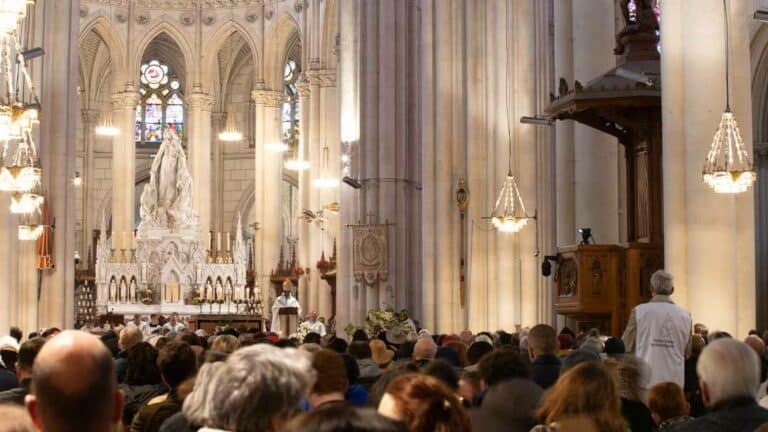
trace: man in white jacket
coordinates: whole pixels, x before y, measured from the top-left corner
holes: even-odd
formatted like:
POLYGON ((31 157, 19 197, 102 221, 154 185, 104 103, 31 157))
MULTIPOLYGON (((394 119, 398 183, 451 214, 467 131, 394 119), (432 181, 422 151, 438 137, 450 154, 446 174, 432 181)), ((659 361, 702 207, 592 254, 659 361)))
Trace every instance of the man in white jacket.
POLYGON ((626 329, 622 338, 626 346, 626 351, 635 355, 647 363, 649 370, 641 379, 641 388, 648 390, 655 384, 670 381, 684 387, 684 365, 686 357, 690 355, 691 349, 692 319, 689 312, 672 301, 671 296, 674 291, 672 275, 662 270, 658 270, 650 277, 652 299, 647 303, 636 306, 631 313, 626 329))

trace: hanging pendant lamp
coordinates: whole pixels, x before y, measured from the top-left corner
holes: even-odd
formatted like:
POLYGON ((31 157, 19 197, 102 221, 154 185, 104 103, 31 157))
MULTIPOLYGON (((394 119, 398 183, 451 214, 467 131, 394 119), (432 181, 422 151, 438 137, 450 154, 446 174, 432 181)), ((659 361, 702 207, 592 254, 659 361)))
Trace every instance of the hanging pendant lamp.
POLYGON ((232 142, 237 142, 243 140, 243 134, 236 129, 234 119, 230 111, 227 115, 227 119, 225 129, 219 133, 218 137, 221 141, 232 142))
POLYGON ((329 149, 327 145, 323 149, 323 164, 322 169, 321 176, 314 179, 313 182, 314 187, 318 189, 329 189, 333 188, 338 187, 340 183, 339 179, 331 175, 330 175, 328 166, 329 164, 329 149))
POLYGON ((757 178, 751 158, 748 153, 740 133, 737 122, 730 106, 730 92, 729 81, 730 77, 729 52, 729 25, 727 0, 723 0, 725 27, 725 59, 726 107, 714 136, 713 142, 706 158, 702 174, 704 182, 717 193, 726 193, 735 194, 747 191, 757 178))
MULTIPOLYGON (((505 96, 505 105, 508 134, 508 173, 503 182, 500 191, 490 218, 494 226, 499 232, 506 233, 516 233, 523 229, 526 225, 529 219, 533 218, 527 214, 522 198, 519 191, 516 179, 512 172, 512 144, 511 125, 509 111, 509 90, 507 87, 507 92, 505 96)), ((510 24, 507 20, 506 30, 507 38, 507 43, 509 43, 509 32, 510 24)), ((508 52, 507 57, 508 64, 510 55, 508 52)), ((510 70, 509 63, 506 69, 510 70)))
POLYGON ((113 124, 111 111, 106 111, 104 117, 103 123, 96 127, 95 131, 97 135, 102 136, 117 136, 119 133, 119 129, 114 126, 113 124))

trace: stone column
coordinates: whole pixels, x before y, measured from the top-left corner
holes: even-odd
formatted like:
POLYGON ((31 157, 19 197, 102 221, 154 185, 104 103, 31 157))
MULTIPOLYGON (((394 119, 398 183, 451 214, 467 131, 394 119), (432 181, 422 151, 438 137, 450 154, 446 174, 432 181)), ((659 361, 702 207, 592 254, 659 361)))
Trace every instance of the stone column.
MULTIPOLYGON (((78 115, 77 102, 78 66, 79 2, 63 2, 52 0, 45 0, 35 7, 35 20, 46 25, 35 26, 36 40, 47 54, 42 58, 41 95, 42 107, 39 139, 43 172, 43 189, 46 193, 51 222, 56 221, 52 254, 56 267, 43 272, 42 288, 39 306, 39 326, 71 327, 74 322, 74 280, 75 268, 74 261, 76 216, 75 205, 75 190, 70 180, 76 168, 76 144, 78 115)), ((36 289, 25 285, 26 290, 36 289)), ((132 124, 130 129, 132 137, 133 129, 132 124)))
MULTIPOLYGON (((754 195, 752 190, 738 195, 716 194, 703 183, 701 177, 702 165, 725 106, 725 40, 722 2, 718 0, 703 0, 694 4, 687 2, 662 2, 662 75, 665 81, 662 94, 665 260, 666 269, 675 276, 675 298, 689 309, 694 321, 704 322, 711 328, 742 335, 755 326, 755 246, 754 195)), ((752 116, 750 76, 749 28, 752 22, 750 4, 746 2, 729 2, 731 77, 731 106, 748 149, 752 153, 752 116)))
MULTIPOLYGON (((575 207, 574 158, 574 123, 571 119, 555 123, 556 144, 555 148, 556 160, 555 180, 556 184, 556 218, 557 246, 563 246, 576 244, 575 207)), ((573 70, 574 59, 573 54, 573 0, 560 0, 554 2, 554 76, 557 83, 562 77, 571 87, 574 81, 573 70)))
MULTIPOLYGON (((208 229, 217 232, 225 232, 225 223, 223 215, 224 175, 223 155, 224 153, 224 142, 218 139, 218 134, 225 129, 227 113, 223 112, 216 112, 211 115, 212 130, 211 133, 211 139, 213 143, 213 159, 211 172, 212 178, 212 187, 213 193, 211 197, 211 207, 212 221, 208 229)), ((201 230, 201 234, 205 237, 206 231, 201 230)), ((248 215, 242 215, 244 219, 248 215)))
POLYGON ((0 193, 0 241, 3 246, 0 250, 0 273, 6 276, 0 277, 0 334, 8 334, 10 326, 18 324, 12 317, 13 313, 17 313, 18 303, 13 301, 13 293, 18 292, 18 285, 13 277, 17 274, 17 268, 14 264, 14 257, 17 253, 18 243, 19 244, 17 231, 18 217, 10 213, 10 194, 4 193, 0 193))
POLYGON ((82 197, 81 203, 82 207, 82 232, 79 249, 82 259, 81 268, 87 268, 89 253, 95 258, 96 250, 90 251, 90 240, 92 231, 91 222, 91 215, 93 214, 94 182, 94 140, 95 126, 100 114, 99 111, 86 109, 81 110, 84 159, 81 175, 83 181, 83 185, 79 191, 82 197))
MULTIPOLYGON (((300 118, 299 147, 298 158, 302 160, 309 160, 310 155, 309 142, 308 138, 311 124, 310 111, 311 92, 309 82, 304 74, 297 82, 297 88, 299 95, 300 118)), ((306 267, 312 267, 310 232, 312 228, 308 222, 300 221, 298 225, 298 250, 297 254, 299 262, 306 267)), ((310 208, 311 182, 311 173, 314 165, 307 170, 299 171, 298 176, 298 204, 299 210, 310 208)), ((309 298, 311 274, 301 277, 299 284, 299 296, 304 302, 309 298)))
POLYGON ((139 94, 127 86, 125 91, 113 94, 113 123, 119 130, 119 134, 113 138, 112 168, 113 172, 112 179, 112 222, 113 248, 118 249, 123 248, 122 239, 123 233, 133 231, 135 225, 134 216, 136 202, 135 191, 135 137, 134 133, 136 120, 135 115, 136 106, 140 100, 139 94))
MULTIPOLYGON (((338 4, 340 45, 339 60, 339 95, 341 140, 345 147, 345 155, 349 158, 348 171, 341 174, 357 177, 359 173, 360 160, 356 150, 359 146, 360 136, 360 86, 359 79, 361 55, 360 50, 360 2, 356 0, 340 0, 338 4)), ((362 323, 363 313, 359 307, 360 289, 353 276, 352 269, 352 235, 349 229, 342 227, 338 242, 339 247, 337 287, 337 333, 342 334, 343 327, 350 323, 362 323)), ((341 212, 339 217, 341 226, 357 223, 360 219, 360 192, 343 184, 340 191, 341 212)))
POLYGON ((211 209, 212 205, 211 198, 211 112, 213 105, 213 99, 210 95, 202 93, 194 93, 187 96, 189 128, 188 147, 188 155, 190 169, 193 180, 193 207, 199 215, 200 232, 203 238, 208 238, 205 234, 210 231, 211 223, 211 209))
POLYGON ((280 141, 280 107, 283 97, 281 92, 267 89, 261 84, 252 93, 252 97, 255 102, 255 192, 256 220, 260 225, 260 229, 256 234, 256 268, 261 281, 264 299, 270 306, 274 291, 269 283, 269 275, 278 263, 283 236, 282 232, 281 203, 281 197, 283 157, 282 153, 274 153, 265 149, 266 144, 280 141))

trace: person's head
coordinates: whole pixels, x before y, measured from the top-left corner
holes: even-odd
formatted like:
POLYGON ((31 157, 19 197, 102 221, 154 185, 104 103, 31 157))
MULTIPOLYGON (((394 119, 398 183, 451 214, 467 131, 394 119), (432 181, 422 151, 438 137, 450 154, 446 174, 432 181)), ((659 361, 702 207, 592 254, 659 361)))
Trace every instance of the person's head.
POLYGON ((651 293, 653 296, 658 295, 672 295, 674 291, 673 278, 671 274, 663 270, 658 270, 651 275, 650 285, 651 293))
POLYGON ((325 401, 329 400, 343 400, 349 383, 347 376, 347 371, 344 359, 341 355, 333 351, 326 349, 322 349, 314 354, 312 360, 312 366, 317 377, 309 397, 311 405, 316 406, 325 401))
POLYGON ((224 367, 224 362, 220 361, 205 364, 200 368, 196 377, 192 391, 184 400, 182 410, 185 419, 192 424, 199 425, 203 425, 207 424, 212 407, 212 399, 218 384, 218 374, 224 367))
POLYGON ((64 331, 47 341, 40 350, 34 362, 31 392, 26 398, 26 407, 33 422, 37 428, 50 432, 78 430, 83 432, 112 430, 121 419, 123 404, 123 394, 118 390, 114 362, 110 353, 98 338, 80 331, 64 331), (87 408, 88 415, 83 415, 83 410, 87 408))
POLYGON ((706 406, 710 407, 722 402, 741 397, 748 397, 755 398, 759 383, 760 373, 759 360, 753 349, 744 343, 730 338, 721 338, 712 342, 702 351, 697 364, 697 372, 704 402, 706 406))
POLYGON ((545 324, 539 324, 530 329, 528 336, 528 348, 530 357, 532 360, 542 355, 555 354, 558 348, 557 334, 554 328, 545 324))
POLYGON ((362 329, 358 329, 356 330, 355 330, 352 337, 352 341, 361 341, 368 342, 369 339, 367 333, 362 329))
POLYGON ((136 314, 133 317, 133 323, 137 325, 141 324, 142 321, 141 316, 142 315, 136 314))
POLYGON ((0 407, 0 419, 4 419, 0 423, 0 432, 37 432, 29 417, 22 407, 10 404, 2 404, 0 407))
POLYGON ((438 379, 449 388, 455 392, 458 390, 459 384, 459 375, 454 366, 443 360, 435 360, 427 365, 422 371, 427 375, 432 376, 438 379))
POLYGON ((625 432, 628 428, 621 411, 621 403, 614 377, 606 367, 598 362, 585 362, 565 372, 558 380, 553 388, 544 398, 543 402, 537 411, 537 415, 542 422, 548 424, 572 417, 583 416, 590 417, 601 432, 625 432))
POLYGON ((178 320, 178 314, 174 312, 174 313, 171 314, 169 318, 169 322, 173 325, 177 324, 178 320))
POLYGON ((543 394, 543 390, 531 380, 525 379, 512 379, 499 384, 489 389, 483 399, 481 409, 471 412, 474 429, 478 431, 529 430, 535 425, 533 418, 535 410, 543 394))
POLYGON ((208 427, 241 432, 263 432, 280 430, 282 426, 297 410, 301 399, 312 387, 316 378, 309 354, 292 348, 282 349, 264 344, 258 344, 237 350, 229 356, 218 376, 218 383, 212 397, 208 427))
POLYGON ((425 360, 428 361, 434 360, 437 350, 437 346, 434 341, 430 338, 421 338, 415 344, 412 357, 414 361, 421 361, 425 360))
POLYGON ((318 315, 316 311, 311 311, 308 317, 310 322, 313 323, 314 323, 317 321, 318 317, 318 315))
POLYGON ((406 374, 397 378, 389 384, 378 407, 379 413, 395 420, 401 421, 407 425, 410 432, 432 432, 436 431, 451 432, 469 432, 471 428, 469 417, 455 394, 446 386, 436 378, 421 374, 406 374))
POLYGON ((671 382, 665 382, 654 385, 650 390, 648 396, 648 406, 651 411, 653 420, 657 426, 663 422, 674 418, 689 415, 690 408, 682 388, 678 384, 671 382))
POLYGON ((126 373, 124 383, 128 385, 139 385, 160 384, 162 381, 158 364, 158 351, 147 342, 141 342, 131 347, 127 352, 127 362, 126 373))
POLYGON ((490 352, 482 357, 478 365, 478 371, 485 387, 490 387, 509 379, 518 378, 530 378, 531 373, 529 363, 519 354, 511 350, 503 349, 490 352))
POLYGON ((470 345, 467 352, 467 365, 473 365, 479 362, 480 359, 486 354, 493 351, 493 347, 490 343, 479 341, 480 342, 475 342, 470 345))
POLYGON ((467 359, 468 346, 462 342, 458 341, 450 342, 445 346, 455 351, 458 355, 459 361, 459 367, 466 367, 468 362, 467 359))
POLYGON ((754 335, 750 335, 743 341, 748 345, 760 356, 764 356, 766 353, 766 345, 762 338, 758 336, 754 335))
POLYGON ((558 343, 560 347, 560 349, 565 350, 569 350, 574 348, 574 344, 575 342, 574 337, 567 333, 561 333, 558 337, 558 343))
POLYGON ((22 337, 23 339, 23 334, 20 328, 15 326, 12 326, 9 333, 11 337, 15 338, 17 342, 17 343, 21 343, 22 337))
POLYGON ((334 404, 299 416, 290 422, 283 431, 290 432, 334 432, 338 431, 353 432, 408 432, 404 424, 380 415, 373 409, 365 409, 357 408, 344 404, 334 404))
POLYGON ((348 351, 349 355, 358 360, 368 359, 372 358, 372 351, 370 347, 369 343, 361 341, 353 341, 349 346, 348 351))
POLYGON ((165 344, 159 351, 158 359, 157 363, 163 380, 170 389, 176 389, 181 383, 195 374, 197 366, 197 362, 196 355, 188 343, 180 341, 172 341, 165 344))
POLYGON ((307 344, 321 344, 322 340, 322 338, 319 333, 311 332, 310 332, 305 335, 303 340, 302 343, 307 344))
POLYGON ((611 357, 618 356, 625 354, 626 350, 625 344, 621 338, 615 337, 609 337, 605 342, 604 346, 604 350, 605 354, 611 357))
POLYGON ((332 338, 327 344, 327 348, 328 348, 340 354, 346 353, 348 348, 348 343, 344 339, 336 337, 332 337, 332 338))
POLYGON ((374 339, 369 342, 369 347, 371 351, 371 357, 376 364, 381 368, 385 368, 389 367, 393 359, 395 352, 388 349, 385 342, 379 339, 374 339))
POLYGON ((596 352, 589 350, 576 349, 570 352, 562 361, 562 365, 561 372, 564 372, 582 363, 587 362, 601 362, 601 357, 596 352))
POLYGON ((16 372, 20 381, 26 379, 31 378, 33 373, 33 364, 39 352, 47 340, 43 338, 37 337, 38 338, 29 339, 20 345, 16 365, 16 372))
POLYGON ((708 336, 708 329, 706 325, 702 323, 697 323, 695 324, 694 325, 694 333, 700 335, 706 339, 708 336))
POLYGON ((641 360, 637 357, 630 355, 621 355, 609 358, 604 363, 609 370, 613 371, 617 379, 617 388, 621 397, 628 400, 639 401, 642 399, 640 384, 643 376, 647 374, 646 363, 641 360))
POLYGON ((225 334, 226 335, 222 335, 216 336, 211 346, 210 351, 215 352, 219 352, 229 354, 235 351, 240 347, 240 343, 238 339, 234 336, 225 334))
POLYGON ((55 327, 51 327, 44 330, 41 335, 44 338, 50 338, 60 333, 61 331, 59 328, 55 327))
POLYGON ((119 348, 124 351, 129 349, 135 345, 143 340, 143 336, 141 331, 136 327, 124 327, 120 333, 118 344, 119 348))

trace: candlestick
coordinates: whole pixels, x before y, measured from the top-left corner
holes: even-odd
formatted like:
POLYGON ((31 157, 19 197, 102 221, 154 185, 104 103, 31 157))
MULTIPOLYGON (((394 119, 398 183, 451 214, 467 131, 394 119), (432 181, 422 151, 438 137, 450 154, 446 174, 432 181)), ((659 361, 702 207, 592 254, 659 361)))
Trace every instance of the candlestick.
POLYGON ((221 250, 221 240, 222 240, 221 236, 221 232, 218 232, 217 235, 217 252, 220 252, 221 250))
POLYGON ((128 235, 129 236, 128 232, 123 232, 122 235, 122 249, 128 249, 130 248, 129 239, 128 235))
POLYGON ((210 230, 208 233, 208 239, 207 246, 208 250, 211 250, 213 246, 212 241, 212 233, 210 230))
POLYGON ((226 239, 227 251, 231 251, 231 239, 230 232, 227 232, 226 235, 226 239))

